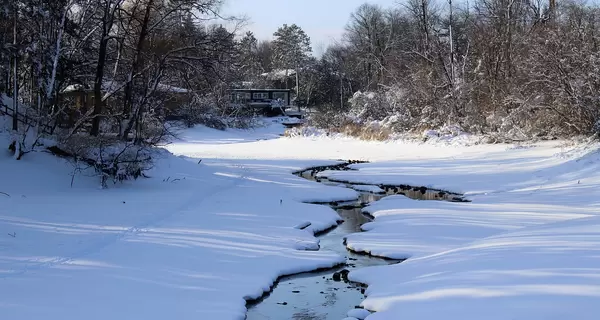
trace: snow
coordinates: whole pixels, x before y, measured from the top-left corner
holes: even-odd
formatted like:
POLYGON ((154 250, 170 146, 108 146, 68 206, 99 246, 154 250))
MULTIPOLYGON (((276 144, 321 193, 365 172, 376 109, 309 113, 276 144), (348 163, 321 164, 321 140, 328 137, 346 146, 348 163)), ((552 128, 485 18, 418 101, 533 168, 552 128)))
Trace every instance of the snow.
POLYGON ((175 86, 163 84, 159 83, 157 86, 157 90, 160 91, 170 92, 179 93, 187 93, 190 91, 187 89, 175 86))
MULTIPOLYGON (((313 233, 335 225, 340 216, 327 206, 302 203, 357 199, 359 191, 377 191, 375 186, 346 187, 327 186, 292 175, 295 171, 314 166, 337 163, 338 159, 368 160, 372 162, 352 165, 353 171, 327 171, 320 174, 335 180, 372 184, 407 184, 464 193, 471 203, 411 200, 401 196, 389 196, 363 209, 376 218, 362 227, 366 231, 347 236, 348 248, 407 261, 394 265, 351 270, 349 278, 368 285, 362 308, 348 312, 348 319, 486 319, 591 319, 596 316, 600 285, 600 202, 600 157, 597 143, 568 145, 563 141, 542 142, 535 145, 455 145, 451 140, 439 144, 399 141, 365 142, 341 136, 281 137, 283 119, 275 119, 254 130, 214 130, 200 126, 179 132, 179 139, 168 145, 149 174, 151 178, 117 184, 105 190, 99 189, 99 179, 82 174, 74 175, 73 165, 43 152, 31 153, 18 162, 7 154, 0 154, 0 255, 0 314, 7 319, 161 319, 170 318, 245 319, 245 299, 259 298, 282 275, 328 267, 345 261, 333 252, 317 251, 318 242, 313 233)), ((8 145, 8 133, 0 133, 0 145, 8 145)))
MULTIPOLYGON (((290 124, 295 124, 304 123, 305 121, 301 119, 292 117, 290 117, 283 123, 290 124)), ((292 112, 287 112, 285 113, 289 114, 292 112)))
POLYGON ((353 249, 393 258, 409 258, 404 262, 396 265, 351 270, 350 279, 368 284, 367 299, 360 305, 375 312, 366 319, 437 319, 441 317, 468 319, 551 319, 568 316, 572 318, 587 319, 592 317, 599 290, 596 274, 600 269, 600 256, 597 252, 598 192, 600 186, 598 146, 594 143, 586 146, 568 144, 563 141, 540 142, 535 145, 483 145, 461 146, 449 140, 439 144, 396 141, 378 142, 363 142, 340 136, 327 137, 322 135, 261 141, 251 144, 226 145, 222 148, 205 144, 193 152, 204 157, 236 159, 244 162, 268 159, 275 161, 294 159, 357 159, 374 161, 370 163, 351 165, 356 171, 326 171, 319 175, 343 181, 374 184, 408 184, 464 193, 471 203, 453 203, 437 201, 414 201, 401 196, 389 196, 365 208, 376 220, 363 226, 364 232, 347 236, 347 246, 353 249))
POLYGON ((362 229, 368 232, 353 234, 347 237, 347 247, 360 252, 367 252, 373 255, 401 259, 431 254, 450 249, 473 240, 524 227, 583 217, 594 214, 594 209, 575 208, 567 206, 552 206, 534 205, 514 202, 498 203, 491 201, 475 201, 471 203, 456 203, 436 201, 415 201, 402 196, 392 196, 384 198, 362 210, 375 217, 374 221, 363 225, 362 229))
POLYGON ((261 74, 262 77, 265 77, 269 80, 282 80, 286 78, 286 77, 290 77, 295 76, 296 72, 294 69, 277 69, 270 72, 261 74))
MULTIPOLYGON (((425 186, 430 188, 460 193, 464 193, 467 197, 489 193, 500 192, 530 188, 532 192, 536 188, 551 183, 551 179, 560 179, 560 175, 567 175, 568 182, 572 183, 584 178, 593 171, 593 167, 585 166, 589 159, 573 160, 568 160, 555 156, 559 142, 549 142, 534 148, 512 148, 507 151, 505 146, 492 146, 460 148, 452 147, 437 147, 439 154, 432 150, 431 157, 406 158, 399 161, 378 161, 377 163, 355 164, 350 167, 359 170, 353 171, 324 171, 319 173, 318 177, 325 177, 331 180, 355 183, 425 186), (450 154, 462 150, 464 154, 450 154)), ((429 149, 423 146, 423 154, 427 157, 429 149)), ((420 151, 407 148, 406 153, 420 151)))
POLYGON ((367 317, 371 314, 368 310, 362 309, 353 309, 348 312, 348 317, 355 318, 361 320, 365 319, 367 317))
POLYGON ((368 298, 361 304, 366 308, 380 311, 366 319, 395 319, 399 313, 406 319, 433 319, 442 315, 450 319, 560 319, 566 317, 580 319, 596 319, 600 294, 600 217, 590 217, 528 228, 479 240, 457 248, 432 255, 408 260, 402 264, 385 268, 356 270, 350 274, 351 279, 370 283, 367 292, 368 298))
POLYGON ((370 185, 352 185, 352 188, 357 191, 362 192, 372 193, 379 194, 385 193, 385 191, 379 187, 378 186, 370 185))
MULTIPOLYGON (((6 319, 76 319, 139 318, 150 319, 183 318, 243 319, 246 311, 244 298, 257 298, 272 285, 278 276, 332 266, 343 261, 343 257, 324 251, 313 251, 319 244, 313 233, 333 226, 339 218, 336 212, 325 206, 305 204, 299 201, 328 201, 339 198, 356 198, 356 191, 344 188, 331 188, 291 175, 292 171, 325 163, 321 161, 264 162, 245 165, 232 160, 213 161, 207 165, 165 153, 150 173, 151 178, 112 186, 100 191, 98 178, 77 175, 70 188, 73 167, 65 161, 43 153, 33 153, 16 162, 8 154, 0 157, 3 174, 0 189, 10 196, 0 195, 0 311, 6 319), (293 227, 310 222, 303 231, 293 227)), ((0 144, 9 144, 4 135, 0 144)))
POLYGON ((63 93, 67 93, 76 91, 85 89, 83 85, 79 84, 72 84, 67 86, 60 92, 63 93))
MULTIPOLYGON (((189 91, 187 89, 160 83, 157 86, 157 90, 159 91, 177 93, 188 93, 189 91)), ((124 84, 119 83, 112 81, 108 80, 103 82, 103 90, 108 91, 118 90, 124 88, 124 84)), ((80 90, 84 90, 86 86, 79 84, 70 84, 65 87, 60 93, 67 93, 80 90)), ((91 89, 92 85, 90 84, 89 88, 91 89)))
POLYGON ((225 130, 220 130, 202 126, 198 126, 190 130, 175 130, 178 139, 177 143, 172 143, 168 149, 176 153, 190 155, 191 150, 198 148, 199 144, 205 145, 218 146, 224 144, 232 144, 252 142, 264 140, 275 139, 279 137, 285 129, 285 126, 281 124, 289 121, 293 118, 283 117, 267 119, 259 122, 257 127, 250 129, 236 129, 232 128, 225 130))

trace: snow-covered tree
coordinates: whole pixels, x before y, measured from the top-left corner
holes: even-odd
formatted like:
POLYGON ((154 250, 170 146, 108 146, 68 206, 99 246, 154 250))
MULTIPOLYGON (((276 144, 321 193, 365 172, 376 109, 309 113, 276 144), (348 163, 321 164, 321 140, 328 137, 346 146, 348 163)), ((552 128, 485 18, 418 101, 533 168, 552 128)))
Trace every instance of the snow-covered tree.
POLYGON ((309 57, 312 50, 310 38, 300 27, 295 24, 289 25, 285 24, 274 33, 273 48, 273 62, 275 67, 286 70, 286 79, 291 68, 295 71, 296 79, 296 89, 299 94, 299 74, 304 64, 309 57))
POLYGON ((258 48, 258 41, 255 36, 252 32, 248 31, 243 38, 241 38, 237 44, 238 50, 238 54, 239 66, 242 79, 246 81, 251 81, 256 79, 261 73, 265 72, 261 66, 258 48))

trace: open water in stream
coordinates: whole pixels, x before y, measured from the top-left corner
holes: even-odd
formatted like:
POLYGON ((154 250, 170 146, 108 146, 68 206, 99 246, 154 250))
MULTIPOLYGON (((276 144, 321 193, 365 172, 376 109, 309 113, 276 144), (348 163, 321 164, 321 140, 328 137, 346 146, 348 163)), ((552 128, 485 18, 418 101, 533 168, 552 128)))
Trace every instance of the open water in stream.
MULTIPOLYGON (((348 311, 356 307, 364 298, 364 286, 346 281, 343 277, 338 278, 336 274, 340 274, 340 271, 370 266, 383 265, 398 262, 354 253, 347 250, 344 244, 344 238, 349 234, 361 232, 360 226, 371 219, 362 213, 360 207, 354 208, 336 209, 344 221, 334 229, 318 235, 320 242, 320 250, 334 251, 346 257, 346 264, 336 268, 318 272, 310 272, 281 278, 270 294, 256 304, 250 306, 247 315, 247 320, 286 319, 312 319, 325 320, 334 319, 339 320, 345 318, 348 311)), ((381 198, 373 195, 370 199, 381 198)))
MULTIPOLYGON (((280 278, 270 293, 262 298, 248 305, 247 320, 268 320, 283 319, 306 320, 340 320, 346 318, 348 311, 357 307, 365 297, 364 293, 365 287, 360 284, 348 282, 345 276, 351 269, 373 266, 393 264, 402 261, 384 259, 356 253, 347 250, 344 239, 349 234, 361 232, 361 225, 372 220, 368 216, 362 213, 361 209, 367 204, 380 199, 389 194, 404 194, 411 198, 426 200, 441 199, 436 192, 401 191, 397 188, 393 190, 387 190, 386 194, 361 193, 359 200, 346 203, 333 203, 329 205, 337 211, 344 221, 336 227, 317 235, 320 241, 320 250, 334 251, 346 257, 346 263, 338 267, 324 271, 303 273, 280 278)), ((298 175, 307 179, 330 185, 340 185, 340 183, 321 178, 317 180, 314 175, 321 170, 312 168, 299 173, 298 175)), ((352 185, 344 184, 349 187, 352 185)))

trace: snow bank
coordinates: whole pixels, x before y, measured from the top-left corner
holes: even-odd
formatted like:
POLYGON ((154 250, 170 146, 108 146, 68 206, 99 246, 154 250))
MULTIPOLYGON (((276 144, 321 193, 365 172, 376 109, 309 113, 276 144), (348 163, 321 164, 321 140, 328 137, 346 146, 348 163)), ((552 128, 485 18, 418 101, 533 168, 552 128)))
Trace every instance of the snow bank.
POLYGON ((361 304, 366 308, 379 311, 366 318, 370 320, 385 319, 396 319, 401 314, 403 319, 438 319, 442 317, 450 319, 596 319, 600 293, 600 217, 591 217, 528 228, 481 240, 455 249, 424 257, 412 259, 396 266, 367 268, 350 272, 351 280, 369 283, 367 291, 368 298, 361 304))
POLYGON ((384 190, 377 186, 371 185, 352 185, 352 188, 357 191, 364 192, 379 194, 384 193, 386 192, 384 190))
POLYGON ((366 319, 434 319, 445 317, 452 319, 516 319, 591 318, 598 289, 595 275, 599 266, 596 254, 598 198, 600 188, 599 159, 595 145, 590 148, 565 147, 562 142, 543 142, 531 147, 499 145, 457 146, 400 142, 364 142, 344 137, 288 137, 256 142, 250 144, 198 145, 194 154, 212 159, 233 159, 256 170, 275 163, 298 164, 319 162, 313 159, 364 159, 378 162, 352 165, 357 171, 331 171, 320 174, 337 180, 374 184, 410 184, 465 193, 472 203, 458 203, 413 201, 400 196, 387 197, 364 209, 375 217, 374 221, 363 226, 364 232, 347 236, 347 247, 384 256, 410 259, 398 265, 354 270, 350 273, 350 279, 368 284, 368 298, 362 305, 368 309, 377 311, 366 319))
POLYGON ((359 308, 351 310, 347 313, 348 317, 349 317, 362 320, 369 316, 370 314, 371 313, 367 310, 363 309, 357 309, 359 308))
POLYGON ((406 183, 419 180, 423 184, 454 191, 464 182, 462 190, 472 199, 473 203, 458 203, 415 201, 399 196, 387 197, 365 208, 376 219, 362 226, 366 232, 347 236, 347 246, 355 250, 393 258, 409 258, 406 262, 393 266, 352 270, 349 279, 368 284, 367 299, 360 305, 376 312, 366 319, 395 319, 400 315, 408 319, 436 319, 443 317, 454 319, 556 319, 563 318, 592 319, 600 291, 600 258, 598 246, 600 239, 600 222, 597 199, 600 181, 597 146, 550 153, 542 147, 510 148, 501 153, 488 152, 469 159, 457 157, 451 161, 432 159, 417 165, 410 161, 354 165, 359 171, 340 172, 339 175, 361 182, 369 179, 373 182, 406 183), (373 179, 366 172, 376 173, 373 179), (385 172, 392 172, 392 176, 385 176, 385 172))
MULTIPOLYGON (((374 163, 358 164, 350 165, 356 171, 322 171, 317 176, 333 180, 354 183, 424 186, 429 188, 466 194, 467 198, 474 196, 520 189, 533 189, 550 183, 554 180, 561 180, 565 182, 576 182, 581 179, 589 178, 591 172, 589 163, 597 161, 594 148, 567 156, 557 148, 557 144, 549 143, 536 148, 523 148, 507 150, 505 145, 502 150, 493 150, 498 146, 487 146, 487 150, 478 148, 456 148, 452 153, 462 149, 462 153, 443 156, 445 148, 440 148, 437 154, 428 159, 402 159, 394 161, 382 161, 374 163)), ((424 157, 430 155, 424 152, 424 157)), ((413 152, 410 148, 407 152, 413 152)))
POLYGON ((346 237, 347 247, 355 251, 371 253, 373 255, 398 259, 405 259, 445 251, 471 241, 504 232, 520 228, 587 216, 588 211, 558 207, 531 205, 519 203, 488 203, 484 202, 456 203, 437 201, 415 201, 402 196, 389 196, 362 209, 376 219, 372 222, 366 223, 362 227, 366 232, 352 234, 346 237))
MULTIPOLYGON (((326 206, 301 203, 356 199, 358 191, 340 187, 328 187, 290 174, 308 167, 334 163, 333 159, 364 159, 380 162, 352 165, 358 171, 326 172, 331 178, 377 184, 412 184, 466 193, 473 203, 417 202, 400 196, 390 196, 364 209, 376 218, 362 227, 367 231, 347 237, 347 244, 353 249, 391 257, 410 257, 400 265, 353 270, 350 279, 369 284, 364 308, 377 311, 366 319, 446 319, 592 319, 600 290, 597 275, 600 271, 598 201, 600 182, 598 154, 590 148, 566 153, 559 142, 542 143, 530 148, 509 148, 505 145, 462 147, 402 142, 365 142, 343 137, 278 138, 284 128, 277 122, 251 131, 237 130, 216 131, 201 126, 181 132, 181 139, 166 147, 180 158, 165 153, 150 173, 151 178, 112 186, 107 190, 99 190, 98 179, 76 174, 71 186, 74 168, 62 160, 42 153, 27 154, 20 162, 0 153, 0 167, 4 169, 0 185, 0 205, 0 313, 6 319, 107 319, 111 318, 160 319, 170 318, 244 319, 246 299, 258 298, 278 276, 338 264, 344 258, 328 251, 314 251, 319 242, 312 234, 335 224, 340 215, 326 206)), ((8 142, 0 135, 0 146, 8 142)))
MULTIPOLYGON (((328 201, 337 197, 350 199, 356 197, 356 191, 344 188, 331 188, 293 176, 290 172, 326 161, 265 161, 246 164, 231 160, 198 161, 191 147, 188 157, 176 157, 167 153, 157 159, 149 178, 115 185, 101 191, 97 178, 72 174, 77 171, 67 162, 44 153, 31 153, 18 162, 8 155, 0 155, 0 165, 4 170, 0 185, 0 208, 0 312, 6 319, 89 319, 132 318, 155 319, 178 318, 245 319, 245 299, 256 299, 269 289, 278 276, 332 266, 343 262, 345 258, 331 252, 315 250, 319 244, 313 233, 334 226, 341 217, 330 207, 300 203, 307 200, 328 201)), ((0 136, 0 145, 8 144, 5 136, 0 136)), ((172 149, 185 150, 181 145, 173 144, 172 149)))

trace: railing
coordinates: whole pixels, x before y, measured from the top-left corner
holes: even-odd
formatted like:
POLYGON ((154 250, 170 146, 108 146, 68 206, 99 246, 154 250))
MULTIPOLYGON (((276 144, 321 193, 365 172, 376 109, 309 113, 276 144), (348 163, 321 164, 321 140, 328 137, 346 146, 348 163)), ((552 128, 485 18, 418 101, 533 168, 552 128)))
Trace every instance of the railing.
MULTIPOLYGON (((40 123, 35 119, 27 115, 17 111, 17 121, 23 125, 35 127, 39 127, 43 133, 51 135, 54 130, 54 126, 48 125, 49 124, 40 123)), ((10 118, 14 119, 14 109, 8 106, 0 103, 4 108, 0 108, 0 114, 9 116, 10 118)))

